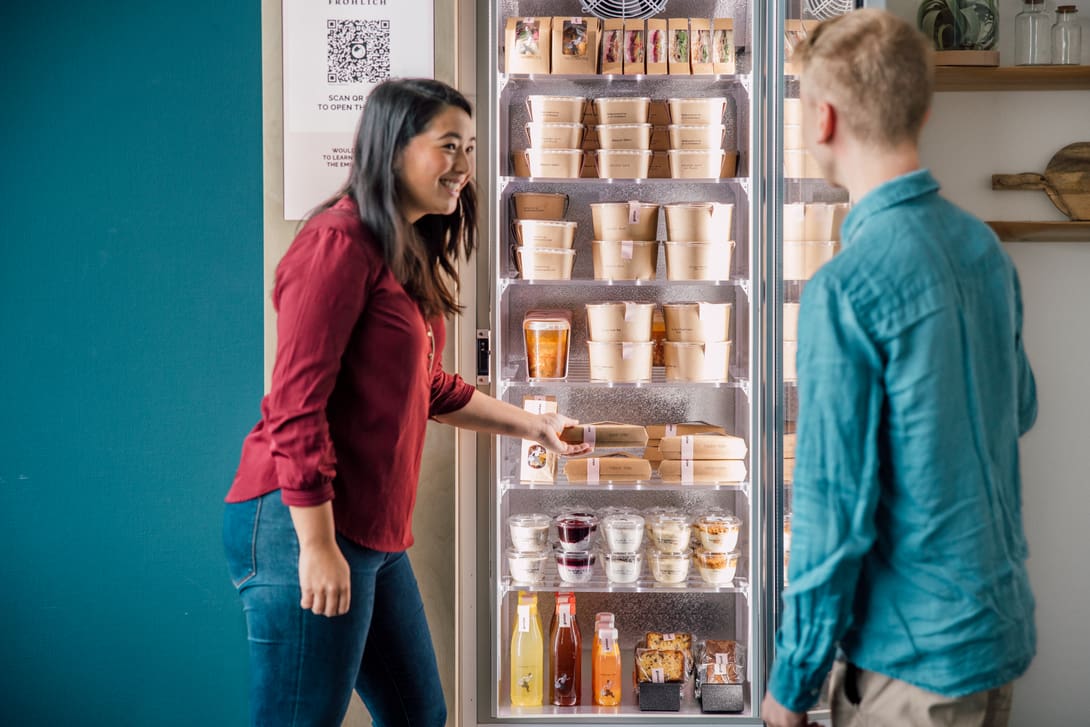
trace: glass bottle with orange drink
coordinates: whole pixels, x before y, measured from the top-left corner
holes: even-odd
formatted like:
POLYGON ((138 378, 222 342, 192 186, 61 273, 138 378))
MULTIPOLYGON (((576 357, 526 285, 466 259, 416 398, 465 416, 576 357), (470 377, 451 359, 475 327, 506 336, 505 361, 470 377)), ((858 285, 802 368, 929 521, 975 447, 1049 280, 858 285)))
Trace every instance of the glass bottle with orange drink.
POLYGON ((621 665, 621 656, 618 640, 618 631, 614 626, 614 618, 612 613, 599 613, 596 618, 595 631, 592 654, 592 676, 593 704, 599 706, 618 706, 621 702, 621 686, 622 682, 621 665))

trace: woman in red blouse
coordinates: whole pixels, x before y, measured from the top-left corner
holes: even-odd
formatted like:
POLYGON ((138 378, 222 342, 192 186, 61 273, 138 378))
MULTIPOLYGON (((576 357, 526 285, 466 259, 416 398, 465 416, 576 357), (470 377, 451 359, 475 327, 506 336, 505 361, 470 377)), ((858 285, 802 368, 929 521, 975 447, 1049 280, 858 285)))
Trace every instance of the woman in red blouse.
POLYGON ((254 725, 340 725, 354 688, 379 724, 444 725, 445 704, 420 595, 405 550, 412 544, 411 521, 428 418, 483 432, 535 440, 561 454, 580 454, 589 448, 561 443, 557 433, 576 422, 560 415, 534 415, 483 394, 441 367, 446 316, 459 312, 457 260, 476 248, 475 134, 470 105, 458 91, 431 79, 383 82, 372 91, 359 124, 348 182, 339 193, 312 213, 277 268, 274 291, 278 342, 271 389, 262 402, 262 418, 244 441, 239 469, 227 497, 224 537, 232 579, 244 603, 251 654, 251 717, 254 725))

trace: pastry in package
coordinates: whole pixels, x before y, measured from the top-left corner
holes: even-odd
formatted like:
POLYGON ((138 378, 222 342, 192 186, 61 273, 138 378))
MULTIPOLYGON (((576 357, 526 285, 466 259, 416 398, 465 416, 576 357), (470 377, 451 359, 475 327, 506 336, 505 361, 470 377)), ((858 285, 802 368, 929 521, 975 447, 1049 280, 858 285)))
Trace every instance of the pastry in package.
POLYGON ((669 74, 680 74, 687 75, 691 73, 690 60, 690 41, 689 18, 669 18, 668 23, 668 50, 667 57, 669 74))
POLYGON ((506 72, 510 74, 519 73, 550 73, 551 21, 549 17, 514 17, 507 20, 505 39, 506 57, 506 72))
POLYGON ((641 683, 653 683, 684 682, 686 673, 684 654, 680 651, 645 648, 636 648, 636 682, 641 683))
POLYGON ((552 74, 596 74, 598 67, 598 49, 600 29, 600 21, 594 17, 552 17, 552 74))
POLYGON ((646 633, 646 640, 647 648, 652 649, 666 649, 687 652, 691 653, 692 643, 692 637, 691 633, 678 632, 657 632, 651 631, 646 633))
POLYGON ((744 659, 744 648, 734 640, 708 640, 704 643, 698 667, 698 677, 702 684, 739 684, 745 682, 744 659))
POLYGON ((623 74, 645 74, 647 69, 646 60, 646 35, 645 24, 643 20, 626 19, 624 23, 623 51, 623 74))

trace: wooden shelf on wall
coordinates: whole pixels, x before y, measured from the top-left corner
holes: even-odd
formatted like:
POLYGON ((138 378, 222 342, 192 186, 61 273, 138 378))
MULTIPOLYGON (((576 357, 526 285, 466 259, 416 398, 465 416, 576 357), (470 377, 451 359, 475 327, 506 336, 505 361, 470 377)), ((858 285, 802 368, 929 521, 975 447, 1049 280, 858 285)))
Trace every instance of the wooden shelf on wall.
POLYGON ((1090 242, 1090 221, 987 221, 1002 241, 1013 242, 1090 242))
POLYGON ((936 66, 936 91, 1003 91, 1090 90, 1090 66, 1062 65, 1042 66, 961 67, 957 66, 936 66))

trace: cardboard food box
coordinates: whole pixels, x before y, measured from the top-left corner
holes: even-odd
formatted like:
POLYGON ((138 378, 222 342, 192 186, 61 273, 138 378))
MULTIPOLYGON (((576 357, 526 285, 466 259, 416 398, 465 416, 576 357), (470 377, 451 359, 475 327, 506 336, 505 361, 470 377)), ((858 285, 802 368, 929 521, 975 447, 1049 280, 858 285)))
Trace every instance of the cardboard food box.
POLYGON ((644 19, 625 19, 624 24, 623 49, 623 73, 627 75, 643 74, 647 71, 646 54, 646 29, 644 19))
POLYGON ((600 70, 601 74, 620 74, 623 70, 623 60, 625 25, 625 20, 612 18, 603 20, 601 44, 601 57, 600 70))
POLYGON ((789 75, 797 75, 800 69, 792 62, 792 55, 796 46, 816 28, 820 21, 814 20, 786 19, 784 27, 784 74, 789 75))
POLYGON ((667 58, 669 50, 668 35, 668 23, 666 19, 648 19, 646 31, 646 74, 651 75, 657 75, 666 74, 668 70, 668 63, 667 58))
POLYGON ((665 437, 701 434, 726 434, 725 428, 705 422, 687 422, 685 423, 661 424, 653 424, 645 426, 650 440, 660 440, 665 437))
POLYGON ((515 17, 507 19, 505 45, 506 73, 546 74, 550 72, 551 44, 551 19, 547 17, 515 17))
POLYGON ((584 75, 597 73, 599 53, 600 21, 594 17, 552 17, 552 74, 584 75))
POLYGON ((647 444, 648 438, 647 431, 643 426, 610 422, 589 423, 564 429, 560 437, 562 441, 573 444, 588 443, 595 447, 643 447, 647 444))
POLYGON ((713 39, 711 22, 707 19, 701 18, 691 18, 690 23, 691 71, 693 75, 702 74, 713 74, 713 39))
POLYGON ((715 18, 712 23, 713 29, 713 49, 712 54, 713 72, 717 74, 736 74, 736 48, 733 35, 733 18, 715 18))
MULTIPOLYGON (((558 455, 547 450, 540 443, 530 440, 522 440, 520 458, 520 481, 526 483, 542 483, 551 484, 555 482, 557 469, 558 455)), ((535 414, 555 413, 559 410, 556 398, 551 396, 526 396, 523 401, 523 409, 535 414)))
POLYGON ((672 75, 691 75, 690 58, 690 35, 688 18, 669 18, 668 23, 668 73, 672 75))
POLYGON ((742 460, 691 460, 663 459, 658 467, 662 482, 671 483, 691 484, 702 483, 736 483, 744 481, 747 475, 745 464, 742 460))
POLYGON ((598 484, 602 482, 632 482, 649 480, 651 476, 650 463, 645 459, 625 453, 616 453, 603 457, 590 457, 570 459, 565 463, 564 472, 569 482, 580 482, 588 484, 598 484))
POLYGON ((663 437, 659 445, 664 459, 701 460, 744 460, 748 450, 745 440, 739 437, 722 434, 692 434, 687 435, 663 437))

